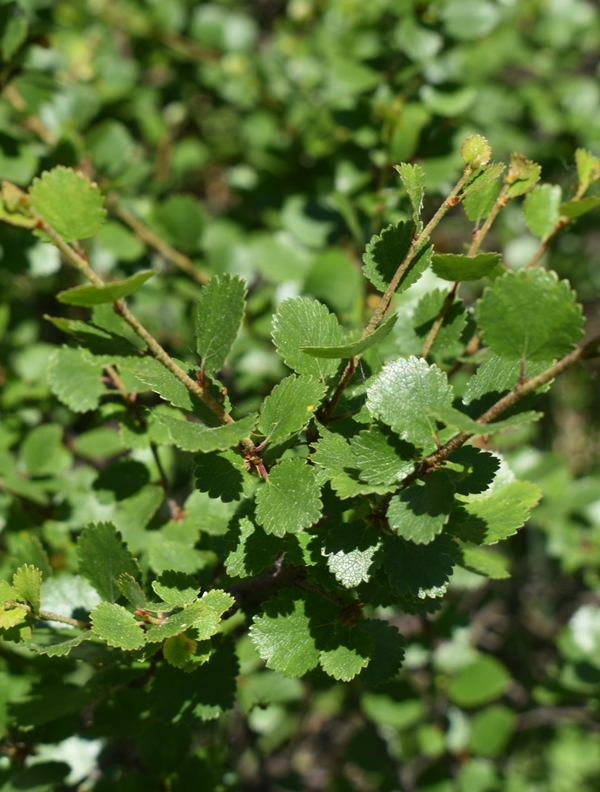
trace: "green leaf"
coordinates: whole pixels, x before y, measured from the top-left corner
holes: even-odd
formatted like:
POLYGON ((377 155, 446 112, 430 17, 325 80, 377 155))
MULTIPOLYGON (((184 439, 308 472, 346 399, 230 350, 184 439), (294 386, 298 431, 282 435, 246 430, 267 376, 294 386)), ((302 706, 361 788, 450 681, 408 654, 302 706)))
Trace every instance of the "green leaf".
POLYGON ((146 598, 144 593, 139 584, 132 575, 128 573, 120 575, 117 582, 118 587, 123 596, 136 608, 146 608, 146 598))
POLYGON ((151 643, 159 643, 165 639, 194 628, 195 633, 194 637, 198 640, 206 640, 217 632, 220 624, 220 615, 203 600, 197 600, 184 609, 169 617, 159 625, 153 625, 146 631, 146 642, 151 643))
MULTIPOLYGON (((446 313, 430 350, 429 354, 433 356, 445 353, 451 355, 456 349, 467 323, 467 316, 461 299, 454 299, 446 313)), ((415 333, 420 340, 425 341, 445 302, 446 294, 437 288, 426 293, 419 301, 413 315, 413 322, 415 333)), ((462 349, 462 343, 459 348, 462 349)))
POLYGON ((476 307, 477 319, 484 342, 497 354, 509 358, 545 360, 564 355, 571 351, 583 332, 583 319, 581 306, 575 302, 575 295, 566 280, 560 282, 556 273, 538 269, 516 272, 508 272, 485 290, 476 307))
POLYGON ((362 628, 371 635, 374 645, 374 651, 370 663, 360 674, 359 679, 367 685, 375 687, 386 682, 395 676, 400 668, 404 657, 404 647, 406 643, 404 638, 395 627, 381 620, 375 619, 368 619, 360 623, 362 628))
POLYGON ((470 220, 478 224, 489 216, 495 204, 501 189, 500 183, 496 181, 492 181, 478 191, 469 193, 462 202, 465 213, 470 220))
POLYGON ((203 453, 225 450, 236 446, 253 431, 257 420, 256 414, 249 415, 231 424, 210 428, 198 423, 182 420, 160 412, 156 416, 160 422, 167 426, 173 443, 184 451, 193 452, 199 451, 203 453))
POLYGON ((399 174, 411 202, 413 218, 414 222, 417 223, 422 209, 425 192, 425 173, 420 165, 412 165, 405 163, 395 166, 395 168, 399 174))
POLYGON ((246 470, 243 459, 237 454, 232 451, 219 452, 194 456, 196 483, 196 488, 203 492, 207 492, 211 498, 219 498, 225 502, 236 501, 253 488, 254 480, 246 470))
POLYGON ((481 253, 472 257, 456 254, 435 254, 432 259, 432 269, 438 277, 451 281, 461 281, 476 280, 487 275, 501 263, 501 255, 497 253, 481 253))
POLYGON ((91 613, 92 630, 94 634, 103 639, 110 646, 130 651, 140 648, 144 644, 145 638, 141 624, 135 619, 133 615, 120 605, 103 601, 91 613))
POLYGON ((21 447, 21 453, 27 472, 31 476, 46 476, 59 475, 70 468, 72 464, 72 456, 63 444, 63 427, 56 424, 49 423, 39 425, 28 433, 21 447))
POLYGON ((452 454, 446 464, 445 469, 451 479, 456 493, 464 495, 475 494, 485 491, 493 481, 500 465, 500 459, 496 456, 474 447, 464 445, 452 454))
POLYGON ((455 541, 446 534, 441 534, 428 544, 416 544, 395 535, 387 538, 385 544, 384 566, 391 585, 402 595, 409 594, 420 598, 440 596, 445 589, 458 556, 458 548, 455 541))
POLYGON ((483 493, 467 496, 458 495, 457 498, 461 503, 458 514, 451 522, 453 532, 462 540, 480 544, 493 544, 514 534, 527 520, 531 510, 539 502, 542 493, 539 487, 533 483, 515 480, 509 475, 501 471, 490 488, 483 493))
POLYGON ((178 668, 185 669, 196 652, 197 646, 197 641, 190 638, 183 634, 179 634, 166 639, 163 646, 163 655, 165 659, 171 665, 178 668))
POLYGON ((216 612, 220 617, 234 605, 234 597, 230 594, 221 589, 212 589, 212 590, 205 592, 202 597, 202 601, 216 612))
POLYGON ((325 395, 326 387, 320 382, 311 377, 291 375, 280 382, 263 402, 258 427, 258 431, 265 436, 271 445, 276 445, 284 441, 289 437, 303 430, 311 420, 325 395))
POLYGON ((451 407, 453 398, 453 392, 445 373, 436 366, 429 366, 425 360, 411 356, 408 360, 399 359, 385 365, 381 373, 374 377, 367 391, 367 406, 371 415, 387 424, 402 438, 424 449, 426 453, 435 448, 436 422, 429 411, 438 407, 442 408, 451 407))
POLYGON ((203 370, 210 373, 219 371, 223 366, 242 324, 244 316, 246 289, 245 282, 238 276, 234 276, 226 273, 220 276, 213 276, 203 288, 198 302, 196 324, 197 352, 201 356, 203 370))
POLYGON ((29 614, 25 609, 17 607, 8 608, 0 607, 0 630, 8 630, 22 623, 26 622, 29 614))
POLYGON ((52 635, 52 642, 41 644, 32 641, 27 644, 27 648, 31 649, 38 654, 50 657, 61 657, 68 656, 71 650, 79 646, 85 641, 93 639, 93 631, 87 631, 81 633, 73 638, 66 640, 64 635, 52 635))
MULTIPOLYGON (((363 272, 366 278, 380 291, 385 292, 394 275, 404 260, 410 248, 417 228, 413 222, 401 222, 396 226, 391 225, 382 231, 380 236, 373 236, 371 240, 367 245, 363 258, 364 264, 363 272)), ((415 256, 400 281, 395 293, 400 293, 406 290, 418 280, 431 262, 432 249, 431 245, 424 245, 415 256)))
POLYGON ((312 357, 301 350, 305 347, 328 347, 344 345, 343 332, 335 315, 330 313, 325 305, 317 301, 303 297, 284 300, 279 306, 273 320, 273 340, 278 351, 287 365, 297 373, 310 375, 318 379, 327 379, 336 373, 338 366, 337 361, 312 357))
POLYGON ((386 428, 382 428, 375 425, 368 430, 363 430, 351 440, 350 447, 354 464, 360 471, 359 475, 360 479, 368 483, 378 485, 391 485, 399 483, 414 470, 416 453, 414 447, 404 442, 386 428))
POLYGON ((452 702, 462 707, 475 707, 497 698, 503 694, 511 681, 510 675, 505 667, 498 660, 488 655, 484 655, 472 663, 461 669, 450 681, 448 688, 448 694, 452 702))
POLYGON ((478 574, 494 579, 503 579, 510 578, 510 573, 508 569, 508 560, 498 553, 486 547, 481 547, 468 543, 461 545, 461 564, 467 569, 478 574))
POLYGON ((198 598, 200 591, 197 581, 193 576, 184 573, 171 570, 168 570, 163 572, 159 578, 152 583, 152 587, 156 594, 168 605, 173 608, 178 607, 185 607, 189 605, 198 598))
POLYGON ((585 149, 579 147, 575 153, 576 166, 577 170, 579 186, 585 191, 589 185, 600 179, 600 160, 585 149))
POLYGON ((100 402, 100 398, 107 392, 102 379, 102 367, 83 358, 80 350, 63 346, 52 354, 49 361, 47 372, 48 382, 53 393, 74 412, 85 412, 96 409, 100 402))
POLYGON ((301 351, 309 355, 319 358, 330 358, 341 359, 350 358, 360 354, 378 343, 390 334, 398 318, 397 314, 393 313, 382 322, 372 334, 355 342, 340 346, 322 347, 301 347, 301 351))
POLYGON ((358 673, 368 665, 374 652, 374 643, 371 635, 360 626, 343 628, 336 625, 334 632, 335 645, 331 648, 320 652, 320 665, 327 674, 337 680, 347 682, 354 678, 358 673))
MULTIPOLYGON (((517 385, 523 372, 521 360, 492 355, 480 365, 475 375, 469 379, 463 398, 464 404, 469 404, 485 396, 489 397, 477 412, 479 413, 499 399, 501 395, 511 390, 517 385)), ((524 369, 526 377, 533 377, 538 375, 552 364, 552 359, 528 361, 524 369)))
POLYGON ((256 517, 259 524, 263 525, 266 532, 281 537, 288 533, 297 533, 317 522, 321 514, 322 506, 319 483, 315 480, 314 470, 309 467, 303 459, 295 458, 278 463, 270 472, 268 480, 259 487, 256 496, 256 517))
POLYGON ((327 535, 322 548, 322 553, 327 559, 327 566, 338 582, 345 588, 354 588, 364 581, 368 581, 374 570, 374 558, 381 545, 381 537, 375 529, 360 520, 349 523, 336 525, 327 535))
POLYGON ((231 577, 246 577, 257 576, 270 566, 277 554, 281 549, 281 542, 277 537, 266 533, 262 526, 257 526, 247 517, 242 517, 236 525, 230 527, 226 540, 226 547, 229 551, 225 558, 226 573, 231 577))
POLYGON ((39 613, 41 592, 42 572, 33 565, 24 565, 17 569, 13 577, 12 585, 18 594, 19 598, 31 607, 34 614, 39 613))
POLYGON ((511 155, 509 169, 504 182, 509 185, 507 196, 511 198, 524 194, 532 190, 535 185, 539 180, 541 175, 541 166, 520 154, 516 153, 511 155))
POLYGON ((463 189, 461 194, 464 200, 468 196, 473 196, 481 193, 484 188, 494 187, 496 196, 500 188, 495 184, 506 168, 505 163, 493 163, 476 170, 469 179, 463 189))
POLYGON ((543 417, 542 413, 534 411, 526 411, 518 413, 506 419, 484 424, 478 422, 460 411, 453 408, 440 408, 431 410, 430 414, 437 419, 443 422, 446 426, 455 428, 467 433, 477 435, 489 435, 497 431, 522 425, 530 422, 539 420, 543 417))
POLYGON ((431 472, 425 482, 417 481, 392 498, 388 507, 387 515, 390 526, 398 535, 418 544, 428 544, 433 541, 436 535, 440 534, 444 525, 448 520, 454 497, 454 491, 449 479, 443 472, 431 472))
POLYGON ((156 274, 158 270, 152 269, 138 272, 134 275, 119 281, 115 281, 100 287, 89 285, 72 288, 58 293, 57 298, 60 302, 71 305, 90 307, 101 304, 114 302, 130 295, 142 287, 144 283, 156 274))
POLYGON ((64 239, 68 243, 94 236, 99 231, 105 220, 104 198, 97 186, 92 184, 83 174, 62 166, 58 166, 50 171, 43 172, 40 178, 34 180, 29 190, 30 204, 64 239))
POLYGON ((544 238, 553 231, 560 218, 559 207, 561 203, 562 189, 557 185, 544 184, 536 187, 527 195, 523 204, 523 209, 525 220, 530 231, 537 237, 544 238))
POLYGON ((567 217, 570 219, 575 219, 583 215, 596 208, 600 203, 600 197, 594 197, 590 196, 582 199, 568 201, 561 204, 558 209, 560 215, 567 217))
POLYGON ((135 578, 139 576, 139 571, 136 563, 113 524, 108 522, 87 525, 80 535, 77 545, 77 553, 79 560, 79 572, 90 581, 104 600, 114 602, 121 596, 118 584, 119 577, 124 574, 128 574, 135 578))
POLYGON ((517 713, 503 705, 493 705, 475 714, 471 723, 472 729, 468 750, 477 756, 483 756, 493 758, 501 755, 505 750, 518 720, 517 713))

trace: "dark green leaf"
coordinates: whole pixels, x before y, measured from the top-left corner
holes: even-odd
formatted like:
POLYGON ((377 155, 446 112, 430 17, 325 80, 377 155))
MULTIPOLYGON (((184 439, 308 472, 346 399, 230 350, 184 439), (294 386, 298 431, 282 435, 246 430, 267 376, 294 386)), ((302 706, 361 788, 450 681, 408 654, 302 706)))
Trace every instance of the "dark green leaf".
POLYGON ((432 259, 432 269, 438 277, 451 281, 461 281, 476 280, 486 276, 497 266, 501 263, 501 255, 497 253, 481 253, 471 257, 455 254, 435 254, 432 259))
POLYGON ((359 674, 359 679, 367 685, 372 686, 377 686, 393 678, 400 668, 404 657, 404 647, 406 643, 404 638, 395 627, 381 620, 375 619, 367 619, 361 623, 361 627, 370 634, 374 644, 374 653, 368 666, 359 674))
POLYGON ((208 493, 211 498, 220 498, 226 502, 238 500, 253 487, 254 481, 245 468, 243 460, 240 456, 232 451, 219 452, 221 453, 201 454, 194 457, 195 466, 196 486, 200 491, 208 493))
POLYGON ((246 290, 245 283, 239 276, 225 275, 212 277, 203 289, 198 302, 196 324, 197 351, 202 360, 203 371, 210 373, 219 371, 225 363, 227 356, 243 322, 246 290))
POLYGON ((297 533, 315 523, 321 515, 322 503, 320 499, 320 488, 315 478, 314 471, 300 458, 286 460, 278 464, 270 471, 268 480, 259 487, 256 496, 256 517, 259 524, 263 525, 266 532, 281 537, 288 533, 297 533))
POLYGON ((101 397, 107 391, 102 380, 102 367, 83 358, 80 350, 64 346, 53 353, 49 361, 47 377, 50 387, 53 393, 74 412, 85 412, 97 408, 101 397))
POLYGON ((354 588, 364 581, 368 581, 375 568, 374 558, 381 544, 381 538, 377 531, 362 521, 355 521, 348 524, 341 524, 333 528, 327 535, 323 544, 322 553, 327 559, 327 566, 340 584, 346 588, 354 588))
POLYGON ((228 532, 226 548, 230 551, 226 554, 225 563, 228 575, 232 577, 247 577, 260 575, 273 561, 281 548, 281 543, 277 536, 267 534, 262 526, 257 526, 247 517, 242 517, 237 524, 231 526, 228 532))
POLYGON ((172 440, 175 445, 185 451, 207 453, 224 450, 237 446, 242 440, 250 435, 254 428, 257 419, 255 414, 247 416, 233 423, 211 428, 198 423, 179 419, 160 412, 157 416, 158 420, 167 426, 172 440))
POLYGON ((443 526, 448 519, 453 502, 454 491, 449 479, 443 472, 431 472, 424 482, 417 481, 392 498, 388 507, 387 515, 390 526, 398 535, 418 544, 429 544, 442 530, 443 526))
MULTIPOLYGON (((396 226, 392 225, 382 231, 381 235, 373 237, 366 247, 365 253, 363 257, 364 265, 363 271, 366 278, 379 290, 384 292, 409 251, 417 228, 413 222, 401 222, 396 226)), ((399 293, 403 292, 417 281, 431 262, 432 246, 424 245, 415 256, 401 279, 395 292, 399 293)))
MULTIPOLYGON (((429 354, 434 356, 440 354, 451 354, 456 348, 467 323, 467 316, 463 306, 462 300, 455 299, 447 310, 430 350, 429 354)), ((424 342, 428 335, 443 306, 446 296, 444 292, 436 289, 427 293, 420 299, 413 315, 413 323, 415 332, 418 338, 424 342)))
POLYGON ((389 335, 397 321, 397 314, 392 314, 380 324, 372 334, 355 342, 339 346, 321 347, 301 347, 302 352, 317 358, 322 358, 339 359, 350 358, 360 354, 381 341, 389 335))
POLYGON ((324 397, 326 390, 324 385, 311 377, 291 375, 280 382, 273 390, 263 403, 257 430, 266 437, 271 445, 277 445, 305 428, 314 415, 324 397))
POLYGON ((399 174, 411 202, 413 218, 414 222, 417 223, 422 209, 425 192, 425 173, 420 165, 412 165, 403 163, 395 167, 399 174))
POLYGON ((139 584, 131 574, 125 573, 118 578, 117 584, 120 591, 125 598, 136 608, 146 608, 146 597, 139 584))
POLYGON ((101 287, 91 285, 72 288, 58 293, 57 298, 60 302, 71 305, 89 307, 105 303, 111 303, 130 295, 142 287, 144 283, 156 274, 159 270, 153 269, 138 272, 134 275, 122 280, 109 283, 101 287))
POLYGON ((113 524, 105 522, 86 526, 79 538, 77 545, 80 573, 90 581, 105 601, 114 602, 121 596, 118 584, 119 577, 123 574, 128 574, 135 578, 139 576, 139 571, 137 565, 113 524))
POLYGON ((386 539, 385 546, 384 566, 392 587, 403 595, 410 594, 421 598, 442 596, 458 557, 458 548, 455 541, 446 534, 441 534, 431 543, 418 545, 399 536, 391 536, 386 539))

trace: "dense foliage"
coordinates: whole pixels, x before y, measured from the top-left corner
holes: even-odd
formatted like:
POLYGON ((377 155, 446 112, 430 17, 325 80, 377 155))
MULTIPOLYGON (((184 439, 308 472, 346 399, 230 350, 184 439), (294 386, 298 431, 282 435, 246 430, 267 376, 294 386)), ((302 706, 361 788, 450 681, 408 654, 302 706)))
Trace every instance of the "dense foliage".
POLYGON ((600 12, 585 0, 449 0, 431 3, 340 0, 222 0, 11 0, 0 3, 0 337, 0 723, 0 789, 156 791, 295 790, 438 792, 557 792, 595 789, 600 768, 600 457, 597 374, 599 261, 596 228, 600 198, 600 97, 596 76, 600 12))

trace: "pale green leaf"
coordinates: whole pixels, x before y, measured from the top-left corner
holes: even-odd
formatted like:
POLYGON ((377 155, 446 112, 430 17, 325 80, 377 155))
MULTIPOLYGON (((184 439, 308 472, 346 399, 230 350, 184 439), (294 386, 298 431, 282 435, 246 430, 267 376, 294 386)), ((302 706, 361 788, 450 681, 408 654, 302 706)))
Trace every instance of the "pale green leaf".
POLYGON ((280 382, 263 402, 257 431, 266 436, 271 445, 277 445, 305 428, 314 415, 325 395, 326 387, 320 382, 308 376, 299 376, 291 375, 280 382))
POLYGON ((72 466, 72 456, 63 443, 63 427, 57 424, 48 423, 38 425, 28 433, 21 447, 21 455, 27 471, 30 476, 55 476, 63 473, 72 466))
POLYGON ((186 631, 193 627, 195 632, 194 637, 198 640, 206 640, 217 632, 220 624, 220 615, 203 600, 197 600, 184 609, 169 617, 159 625, 153 625, 146 631, 146 639, 148 643, 158 643, 167 638, 186 631))
POLYGON ((314 471, 303 459, 295 458, 278 463, 270 472, 268 480, 259 487, 256 496, 256 516, 258 523, 262 525, 267 533, 282 537, 287 533, 297 533, 315 523, 321 515, 322 505, 319 485, 315 478, 314 471))
POLYGON ((600 197, 595 197, 592 196, 576 200, 572 200, 562 203, 559 207, 559 214, 571 219, 575 219, 583 215, 596 208, 600 203, 600 197))
POLYGON ((545 184, 536 187, 527 195, 523 204, 523 210, 526 223, 531 233, 540 238, 544 238, 553 231, 560 218, 559 207, 561 203, 562 190, 560 186, 556 185, 545 184))
MULTIPOLYGON (((375 235, 367 245, 363 258, 364 264, 363 272, 366 278, 380 291, 385 292, 393 277, 408 253, 417 228, 413 222, 401 222, 396 226, 391 225, 383 230, 379 236, 375 235)), ((399 293, 403 292, 417 281, 431 262, 432 249, 431 245, 424 245, 415 256, 401 279, 395 292, 399 293)))
POLYGON ((461 565, 475 573, 494 579, 505 579, 510 577, 508 560, 503 556, 491 549, 486 547, 481 547, 470 543, 466 543, 461 546, 461 565))
POLYGON ((448 694, 452 702, 462 707, 475 707, 497 698, 504 693, 511 680, 510 674, 502 663, 492 656, 483 655, 474 662, 462 668, 450 681, 448 687, 448 694))
POLYGON ((401 440, 387 429, 374 426, 367 430, 363 430, 351 440, 350 447, 354 464, 359 470, 359 478, 367 483, 386 486, 399 483, 414 470, 415 462, 412 457, 416 457, 415 448, 409 444, 401 440))
POLYGON ((72 288, 58 293, 57 298, 60 302, 71 305, 90 307, 101 304, 114 302, 130 295, 142 287, 158 270, 153 269, 141 271, 122 280, 109 283, 101 287, 89 285, 72 288))
POLYGON ((416 481, 391 499, 387 512, 387 517, 391 528, 400 536, 417 544, 430 544, 442 530, 449 517, 454 498, 454 491, 449 479, 444 473, 434 471, 428 475, 425 481, 416 481))
POLYGON ((221 589, 212 589, 212 590, 205 592, 202 597, 202 602, 207 605, 212 609, 220 616, 221 616, 232 607, 235 601, 233 596, 221 589))
POLYGON ((39 613, 40 607, 41 588, 42 580, 42 572, 33 565, 25 565, 18 568, 13 577, 12 585, 18 594, 19 598, 30 606, 34 614, 39 613))
POLYGON ((586 149, 580 148, 575 151, 575 158, 579 185, 585 189, 591 184, 600 179, 600 159, 594 156, 586 149))
POLYGON ((335 315, 330 313, 325 305, 317 301, 303 297, 284 300, 279 306, 273 320, 273 340, 278 351, 288 366, 299 374, 305 374, 324 380, 334 375, 338 367, 338 361, 312 357, 301 350, 305 347, 328 347, 344 345, 343 332, 335 315))
POLYGON ((48 382, 53 393, 74 412, 86 412, 97 408, 100 402, 100 398, 107 392, 102 379, 102 367, 83 358, 80 350, 64 346, 52 353, 49 361, 47 373, 48 382))
POLYGON ((87 631, 65 641, 65 635, 53 636, 54 641, 41 644, 32 641, 27 644, 27 647, 38 654, 50 657, 61 657, 68 656, 71 650, 79 646, 80 644, 93 638, 93 631, 87 631))
POLYGON ((399 174, 411 202, 413 219, 417 223, 422 209, 425 192, 425 173, 420 165, 412 165, 405 163, 395 166, 395 168, 399 174))
POLYGON ((119 576, 117 583, 119 589, 123 596, 136 608, 146 608, 146 598, 144 593, 139 584, 131 574, 128 573, 124 573, 119 576))
POLYGON ((212 277, 202 290, 197 307, 196 328, 197 350, 202 360, 203 371, 210 373, 219 371, 223 366, 243 321, 244 315, 246 289, 245 282, 238 276, 227 274, 212 277))
POLYGON ((118 581, 122 574, 128 574, 135 578, 139 576, 139 570, 136 562, 123 542, 120 534, 112 523, 105 522, 86 526, 80 535, 77 545, 77 553, 79 560, 79 572, 89 580, 104 600, 115 602, 120 596, 118 581))
POLYGON ((173 443, 184 451, 208 453, 216 451, 226 450, 236 446, 253 431, 257 419, 255 413, 233 423, 211 428, 198 423, 180 419, 161 413, 156 415, 159 421, 167 426, 173 443))
POLYGON ((382 620, 374 619, 368 619, 360 623, 362 628, 368 632, 374 642, 374 651, 368 666, 361 672, 359 677, 360 681, 370 686, 376 686, 386 682, 394 677, 400 668, 404 657, 404 648, 406 641, 396 628, 382 620))
POLYGON ((110 646, 120 648, 127 651, 131 651, 140 648, 144 643, 145 639, 143 630, 141 625, 129 611, 117 604, 102 601, 91 613, 92 632, 104 640, 110 646))
POLYGON ((458 547, 452 537, 443 533, 428 544, 416 544, 395 535, 387 538, 385 544, 384 566, 392 587, 403 595, 409 594, 421 598, 441 595, 451 575, 458 556, 458 547))
POLYGON ((481 193, 484 188, 488 188, 494 185, 496 195, 500 188, 495 184, 506 168, 505 163, 493 163, 476 170, 468 180, 461 193, 463 199, 469 196, 473 196, 481 193))
POLYGON ((152 583, 152 587, 155 592, 166 604, 172 608, 179 607, 186 607, 199 597, 200 589, 196 579, 192 576, 179 571, 167 570, 162 573, 159 578, 152 583))
POLYGON ((7 630, 16 626, 22 622, 26 621, 28 614, 25 609, 17 607, 10 608, 0 607, 0 630, 7 630))
POLYGON ((31 206, 69 243, 94 236, 100 229, 105 219, 104 199, 98 187, 94 185, 82 174, 62 166, 58 166, 52 170, 43 172, 40 178, 35 178, 29 190, 31 206))
POLYGON ((411 357, 407 360, 401 359, 388 363, 378 375, 374 377, 367 391, 367 406, 371 415, 389 426, 402 438, 424 449, 427 454, 430 449, 435 448, 436 422, 428 411, 437 407, 452 407, 453 391, 448 381, 446 373, 436 366, 430 366, 422 359, 411 357))
POLYGON ((321 651, 319 661, 325 673, 337 680, 347 682, 354 678, 360 671, 368 665, 374 652, 374 643, 371 635, 360 626, 345 628, 338 627, 335 631, 335 645, 330 648, 321 651))
POLYGON ((495 204, 500 192, 501 186, 498 181, 492 181, 476 192, 471 192, 462 200, 462 205, 467 216, 470 220, 478 224, 489 216, 495 204))
POLYGON ((537 269, 515 272, 507 272, 485 291, 476 308, 477 319, 484 343, 499 355, 510 358, 544 360, 562 356, 570 352, 583 333, 583 319, 581 306, 576 303, 575 296, 567 281, 559 281, 556 273, 537 269))
POLYGON ((374 570, 374 557, 381 544, 381 537, 376 530, 361 520, 346 524, 339 524, 329 531, 323 543, 322 553, 327 559, 327 566, 338 582, 345 588, 354 588, 364 581, 368 581, 374 570))
POLYGON ((398 315, 393 313, 382 322, 373 333, 355 342, 339 346, 321 347, 301 347, 301 351, 313 357, 339 359, 350 358, 360 354, 381 341, 389 335, 397 321, 398 315))
POLYGON ((514 534, 522 527, 529 517, 530 511, 539 502, 542 493, 538 486, 530 482, 518 481, 501 472, 497 477, 491 487, 483 493, 466 496, 458 495, 457 499, 462 503, 451 523, 451 529, 460 539, 478 544, 493 544, 514 534))
POLYGON ((465 255, 451 254, 435 254, 432 259, 432 269, 438 277, 451 281, 461 281, 476 280, 486 276, 501 263, 501 255, 497 253, 481 253, 471 257, 465 255))
POLYGON ((534 187, 539 180, 541 175, 541 166, 520 154, 516 153, 511 155, 509 169, 504 182, 509 185, 507 196, 511 198, 527 193, 534 187))

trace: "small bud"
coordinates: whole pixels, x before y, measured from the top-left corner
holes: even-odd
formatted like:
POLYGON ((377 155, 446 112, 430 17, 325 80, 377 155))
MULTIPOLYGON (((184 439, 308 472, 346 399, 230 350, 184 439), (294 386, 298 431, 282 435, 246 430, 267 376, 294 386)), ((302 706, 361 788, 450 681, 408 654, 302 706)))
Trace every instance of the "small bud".
POLYGON ((486 138, 480 135, 472 135, 465 140, 461 147, 461 155, 466 165, 474 170, 488 163, 492 156, 492 149, 486 138))

